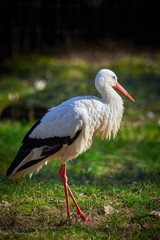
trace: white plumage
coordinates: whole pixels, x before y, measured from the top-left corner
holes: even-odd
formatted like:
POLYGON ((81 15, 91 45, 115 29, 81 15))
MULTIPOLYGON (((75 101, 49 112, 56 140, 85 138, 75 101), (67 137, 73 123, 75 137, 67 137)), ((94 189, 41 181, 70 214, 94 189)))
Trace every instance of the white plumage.
POLYGON ((115 138, 119 128, 123 112, 123 103, 122 99, 113 88, 117 88, 119 90, 134 102, 132 97, 127 93, 117 81, 116 75, 111 70, 103 69, 98 72, 95 81, 96 88, 103 98, 100 99, 94 96, 80 97, 76 97, 64 102, 48 111, 41 120, 36 123, 24 138, 22 146, 7 173, 12 178, 16 178, 27 174, 31 177, 33 173, 37 171, 46 163, 55 159, 60 161, 64 164, 69 160, 75 158, 80 154, 88 149, 91 145, 94 135, 100 136, 103 138, 111 138, 111 132, 115 138))

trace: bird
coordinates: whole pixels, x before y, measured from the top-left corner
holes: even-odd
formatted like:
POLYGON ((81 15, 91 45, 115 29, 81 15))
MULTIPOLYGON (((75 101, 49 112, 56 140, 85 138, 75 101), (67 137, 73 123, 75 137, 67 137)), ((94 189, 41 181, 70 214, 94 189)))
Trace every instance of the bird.
POLYGON ((90 220, 83 212, 78 205, 70 189, 66 172, 66 163, 70 160, 75 159, 80 154, 89 149, 93 141, 94 136, 100 136, 104 139, 110 139, 112 135, 115 138, 119 129, 123 113, 123 101, 121 97, 114 89, 117 89, 132 101, 136 102, 131 96, 120 84, 117 80, 116 74, 112 71, 108 69, 101 69, 97 74, 95 78, 95 87, 100 94, 101 98, 94 96, 77 96, 63 102, 59 105, 48 110, 48 111, 41 119, 36 122, 24 137, 20 148, 16 156, 7 171, 7 175, 11 178, 17 178, 28 175, 31 179, 33 173, 37 172, 41 169, 43 165, 54 160, 58 160, 62 163, 58 174, 62 181, 64 186, 67 211, 67 218, 71 216, 68 196, 70 195, 77 209, 77 215, 85 221, 89 222, 90 220))

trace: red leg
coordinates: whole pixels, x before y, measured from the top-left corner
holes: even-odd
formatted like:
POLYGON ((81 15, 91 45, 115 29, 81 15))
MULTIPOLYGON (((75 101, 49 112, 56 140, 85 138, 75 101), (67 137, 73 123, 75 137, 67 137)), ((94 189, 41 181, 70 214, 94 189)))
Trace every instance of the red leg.
POLYGON ((66 164, 62 164, 60 170, 59 171, 59 175, 63 182, 65 191, 66 202, 67 208, 67 217, 70 217, 70 210, 69 203, 68 194, 68 190, 67 181, 68 179, 66 175, 66 164))
POLYGON ((81 210, 78 205, 68 185, 68 191, 77 209, 77 215, 78 215, 85 221, 89 222, 90 220, 81 210))
POLYGON ((70 210, 69 206, 68 191, 77 209, 77 213, 83 220, 88 222, 90 219, 86 217, 84 213, 82 212, 77 203, 67 183, 68 177, 67 179, 66 172, 66 164, 62 164, 60 169, 59 171, 59 175, 62 180, 64 184, 65 192, 66 199, 67 209, 67 216, 70 217, 70 210))

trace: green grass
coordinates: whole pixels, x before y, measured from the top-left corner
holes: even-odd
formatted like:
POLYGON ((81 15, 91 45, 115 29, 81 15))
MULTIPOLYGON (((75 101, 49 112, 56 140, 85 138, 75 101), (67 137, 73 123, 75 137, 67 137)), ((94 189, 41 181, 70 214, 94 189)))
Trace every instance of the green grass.
MULTIPOLYGON (((159 59, 152 57, 134 56, 129 59, 120 61, 111 61, 108 65, 104 62, 100 65, 114 70, 119 77, 119 82, 135 97, 136 103, 132 103, 124 97, 125 105, 125 112, 120 130, 116 139, 108 141, 95 138, 91 149, 67 164, 67 173, 71 189, 84 213, 92 219, 90 224, 84 222, 76 216, 76 208, 70 199, 72 217, 69 221, 66 217, 66 206, 63 186, 58 174, 61 162, 54 161, 46 166, 37 174, 33 176, 31 180, 27 178, 15 180, 9 180, 5 175, 6 171, 16 154, 24 135, 32 125, 34 121, 20 121, 3 120, 0 124, 0 224, 0 239, 109 239, 160 239, 160 218, 153 211, 160 212, 160 153, 159 149, 160 143, 160 111, 159 104, 160 80, 159 59), (106 215, 103 208, 108 205, 113 206, 114 212, 106 215)), ((14 101, 5 101, 9 93, 19 93, 19 98, 12 104, 23 104, 28 106, 39 105, 50 107, 66 99, 78 95, 97 94, 93 86, 93 79, 99 67, 99 63, 83 61, 76 63, 69 60, 59 60, 38 56, 32 56, 10 64, 10 74, 0 76, 1 99, 5 99, 0 104, 0 108, 4 108, 14 101), (42 91, 35 90, 34 83, 38 79, 44 79, 47 83, 46 88, 42 91), (15 78, 15 82, 9 84, 9 80, 15 78)))

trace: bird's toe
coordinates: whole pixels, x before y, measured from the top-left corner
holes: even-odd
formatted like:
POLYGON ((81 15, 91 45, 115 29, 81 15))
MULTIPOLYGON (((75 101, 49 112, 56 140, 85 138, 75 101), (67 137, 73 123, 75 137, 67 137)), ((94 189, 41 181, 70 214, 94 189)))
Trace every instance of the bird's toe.
POLYGON ((84 220, 82 221, 90 222, 92 220, 90 219, 81 211, 82 212, 77 212, 77 215, 82 219, 84 220))

